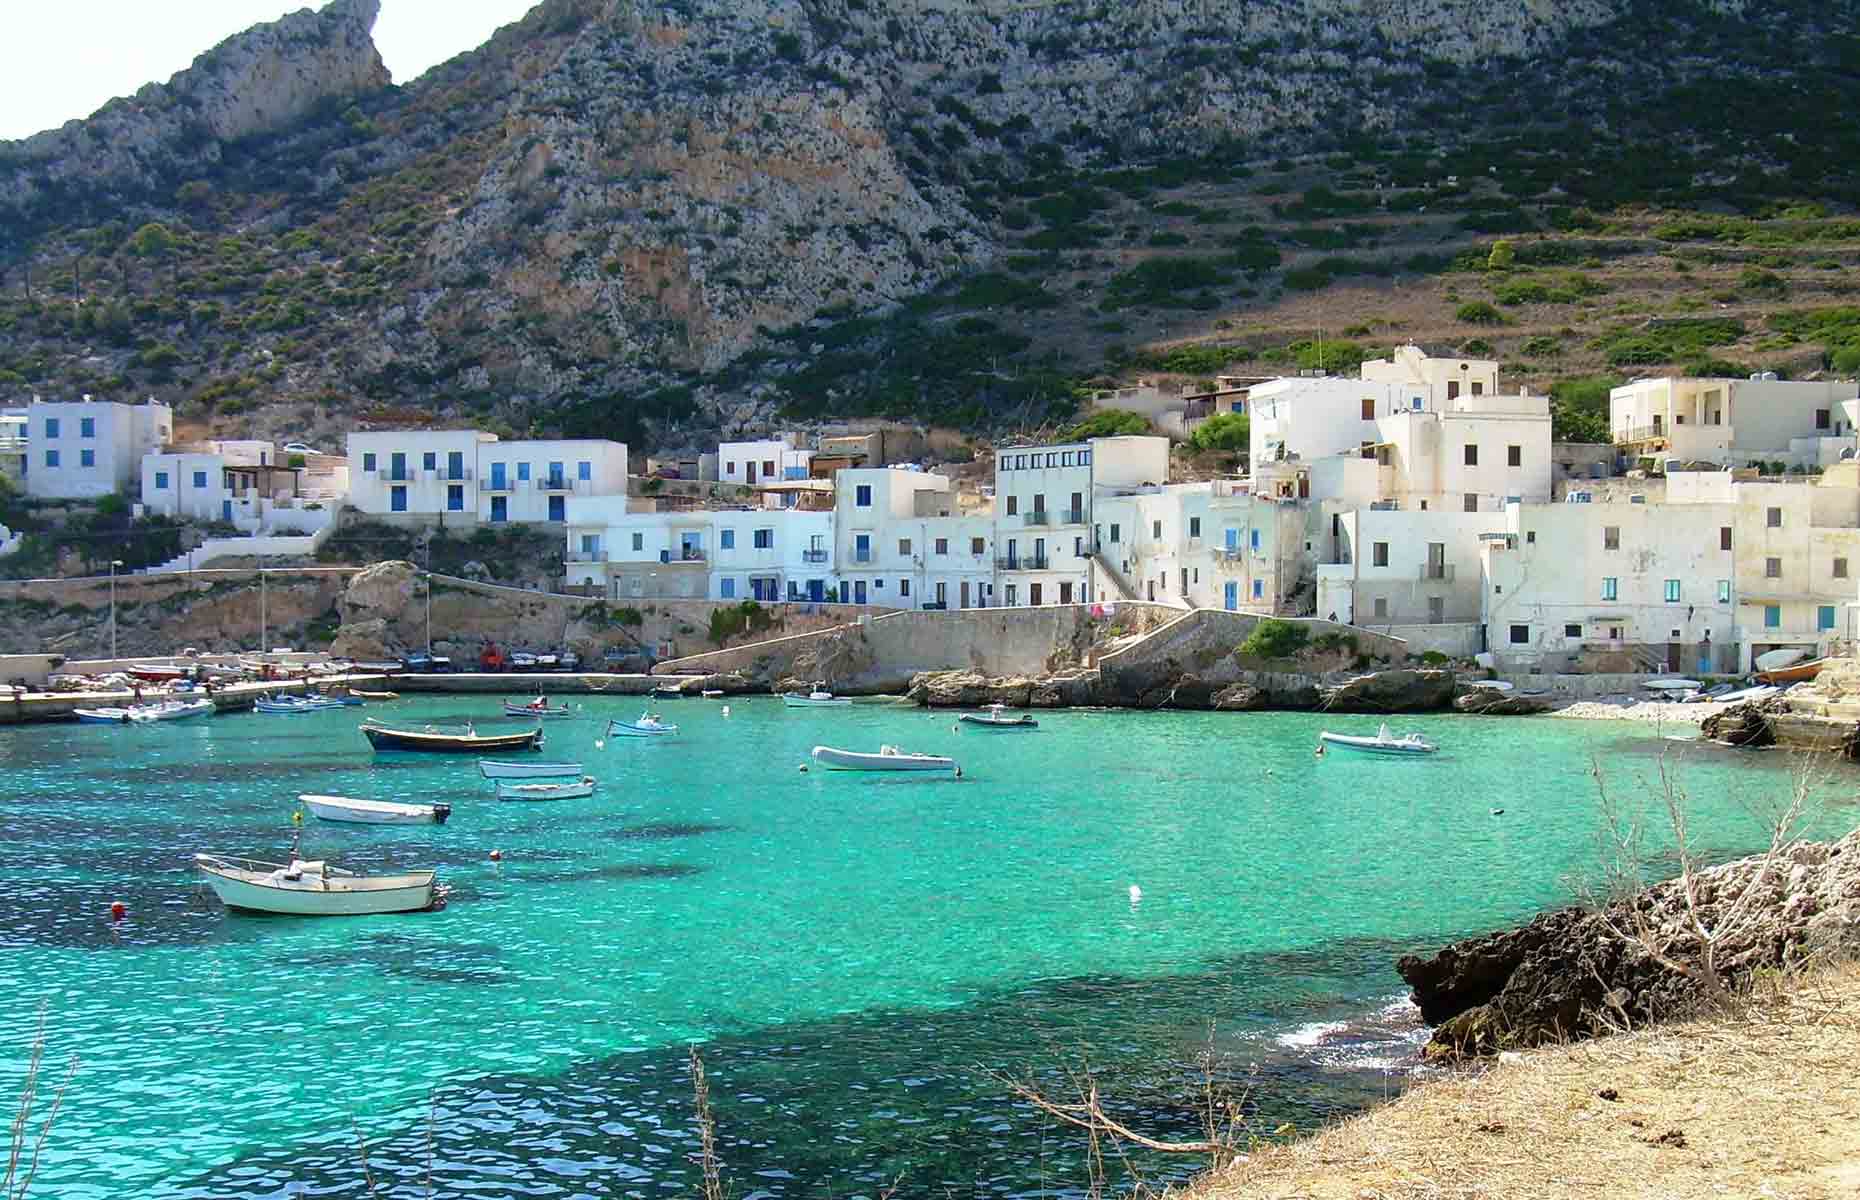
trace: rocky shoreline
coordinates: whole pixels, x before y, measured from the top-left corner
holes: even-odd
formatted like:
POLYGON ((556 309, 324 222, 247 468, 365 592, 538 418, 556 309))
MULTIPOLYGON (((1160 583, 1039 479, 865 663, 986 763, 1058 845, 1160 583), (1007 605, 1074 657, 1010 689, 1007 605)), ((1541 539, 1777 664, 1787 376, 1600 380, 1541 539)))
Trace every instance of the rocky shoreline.
POLYGON ((1600 912, 1576 906, 1542 914, 1523 926, 1458 941, 1429 956, 1405 956, 1395 964, 1424 1020, 1435 1029, 1424 1053, 1431 1058, 1475 1056, 1578 1039, 1689 1015, 1707 1000, 1698 965, 1703 948, 1698 928, 1712 931, 1723 981, 1735 989, 1758 971, 1795 966, 1817 955, 1840 957, 1860 950, 1860 836, 1860 830, 1832 843, 1801 843, 1770 860, 1757 855, 1696 873, 1697 921, 1679 880, 1657 884, 1600 912), (1610 930, 1644 929, 1678 971, 1610 930))

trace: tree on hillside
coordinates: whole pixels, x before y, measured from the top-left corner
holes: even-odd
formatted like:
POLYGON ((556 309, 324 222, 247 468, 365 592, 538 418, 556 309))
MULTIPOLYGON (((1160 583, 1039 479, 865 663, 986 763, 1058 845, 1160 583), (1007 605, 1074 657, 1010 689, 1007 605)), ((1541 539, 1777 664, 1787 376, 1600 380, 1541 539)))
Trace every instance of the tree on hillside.
POLYGON ((1096 437, 1149 434, 1153 432, 1150 421, 1141 414, 1128 410, 1113 408, 1098 409, 1066 433, 1067 439, 1076 441, 1096 437))
POLYGON ((1619 376, 1585 376, 1561 381, 1551 387, 1552 438, 1557 442, 1607 443, 1613 439, 1609 429, 1609 393, 1623 381, 1619 376))
POLYGON ((1247 414, 1232 412, 1213 415, 1197 427, 1188 439, 1190 447, 1197 451, 1216 450, 1234 452, 1245 452, 1250 444, 1250 422, 1247 414))

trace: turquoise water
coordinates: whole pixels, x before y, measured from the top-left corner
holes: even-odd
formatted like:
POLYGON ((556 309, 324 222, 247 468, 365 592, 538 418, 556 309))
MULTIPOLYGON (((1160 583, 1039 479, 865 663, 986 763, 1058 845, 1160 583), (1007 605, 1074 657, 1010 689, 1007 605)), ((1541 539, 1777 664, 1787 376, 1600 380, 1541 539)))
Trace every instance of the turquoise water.
MULTIPOLYGON (((1210 1038, 1263 1125, 1313 1122, 1388 1095, 1417 1036, 1392 960, 1567 899, 1567 877, 1597 861, 1592 760, 1621 792, 1645 786, 1664 751, 1696 801, 1695 829, 1715 853, 1747 850, 1759 835, 1739 804, 1789 787, 1786 757, 1685 745, 1630 723, 1414 718, 1447 749, 1426 763, 1310 755, 1321 726, 1373 729, 1373 719, 1288 715, 1050 712, 1037 733, 954 732, 950 715, 888 705, 790 711, 767 699, 663 704, 678 739, 596 743, 604 716, 636 716, 638 704, 595 698, 582 719, 551 722, 547 757, 580 757, 602 782, 596 798, 550 804, 497 804, 470 759, 372 754, 349 711, 295 716, 240 715, 147 728, 47 726, 0 731, 0 986, 0 1095, 15 1089, 42 1002, 50 1063, 81 1057, 36 1190, 60 1197, 363 1194, 353 1121, 365 1131, 378 1184, 424 1196, 430 1113, 435 1194, 648 1195, 696 1190, 686 1045, 703 1042, 730 1182, 739 1196, 861 1195, 891 1182, 1009 1196, 1078 1186, 1077 1141, 1006 1098, 994 1071, 1050 1078, 1087 1056, 1134 1117, 1169 1135, 1192 1132, 1193 1059, 1210 1038), (454 892, 438 914, 322 921, 225 915, 187 871, 194 850, 277 858, 299 790, 454 804, 447 826, 374 829, 305 823, 303 853, 359 868, 436 865, 454 892), (873 750, 883 741, 959 757, 962 780, 799 772, 818 742, 873 750)), ((488 720, 496 700, 446 696, 378 706, 397 721, 488 720)), ((1851 795, 1854 775, 1834 768, 1822 789, 1851 795)))

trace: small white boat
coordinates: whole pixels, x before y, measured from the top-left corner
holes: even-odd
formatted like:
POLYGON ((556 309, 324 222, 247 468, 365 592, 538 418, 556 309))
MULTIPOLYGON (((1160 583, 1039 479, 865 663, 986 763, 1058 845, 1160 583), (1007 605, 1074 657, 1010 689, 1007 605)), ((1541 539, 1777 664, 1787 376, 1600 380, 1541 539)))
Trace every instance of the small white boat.
POLYGON ((1437 744, 1417 733, 1408 733, 1398 738, 1391 733, 1387 725, 1383 724, 1374 738, 1336 733, 1326 730, 1319 733, 1321 743, 1366 753, 1390 756, 1417 756, 1435 753, 1438 748, 1437 744))
POLYGON ((519 704, 506 700, 503 704, 504 714, 508 716, 529 717, 565 717, 574 715, 574 710, 566 705, 552 707, 538 697, 538 701, 519 704))
POLYGON ((131 722, 165 722, 209 715, 215 712, 214 702, 210 698, 191 701, 170 701, 164 703, 131 707, 127 712, 127 720, 131 722))
POLYGON ((1759 671, 1772 671, 1779 670, 1810 658, 1812 651, 1804 647, 1791 647, 1772 650, 1756 656, 1753 660, 1753 666, 1759 671))
POLYGON ((337 822, 368 824, 444 824, 452 810, 450 804, 438 803, 427 805, 406 804, 324 795, 301 794, 298 798, 308 810, 320 819, 337 822))
POLYGON ((954 759, 948 757, 905 752, 886 744, 877 754, 844 750, 823 746, 814 746, 810 756, 823 766, 837 770, 896 772, 923 772, 959 770, 954 759))
POLYGON ((786 707, 827 707, 846 706, 851 704, 850 698, 835 696, 827 689, 824 681, 816 681, 808 693, 787 692, 780 695, 786 707))
POLYGON ((578 781, 557 783, 497 783, 495 790, 498 799, 502 801, 551 801, 586 797, 593 794, 597 781, 591 776, 583 776, 578 781))
POLYGON ((1465 682, 1465 686, 1471 689, 1478 689, 1503 693, 1513 691, 1515 686, 1511 682, 1500 680, 1470 680, 1465 682))
POLYGON ((1727 692, 1710 697, 1713 701, 1724 704, 1754 702, 1766 700, 1781 693, 1782 688, 1771 685, 1761 685, 1727 692))
POLYGON ((985 714, 966 713, 958 715, 958 722, 985 728, 1026 730, 1038 728, 1038 721, 1028 714, 1021 714, 1011 717, 1006 715, 1006 706, 998 703, 987 706, 985 714))
POLYGON ((610 719, 608 726, 609 736, 651 737, 675 734, 678 728, 675 724, 667 724, 656 713, 644 713, 636 721, 626 722, 610 719))
POLYGON ((366 876, 335 868, 320 860, 279 864, 201 853, 194 856, 195 866, 226 907, 256 912, 309 916, 366 915, 418 911, 435 906, 435 871, 428 870, 386 875, 366 876))
POLYGON ((129 722, 129 707, 102 707, 98 708, 81 708, 71 710, 80 723, 101 723, 124 724, 129 722))
POLYGON ((725 693, 720 689, 704 689, 700 691, 700 696, 705 699, 714 699, 721 698, 725 693))
POLYGON ((261 697, 254 701, 254 707, 257 712, 276 714, 295 714, 333 710, 348 706, 342 702, 332 698, 296 695, 276 697, 261 697))
POLYGON ((1662 692, 1691 692, 1700 690, 1703 686, 1699 680, 1681 678, 1662 678, 1644 681, 1641 686, 1650 690, 1662 692))
POLYGON ((491 760, 479 760, 478 764, 482 777, 489 779, 515 779, 581 777, 584 766, 578 762, 522 762, 491 760))

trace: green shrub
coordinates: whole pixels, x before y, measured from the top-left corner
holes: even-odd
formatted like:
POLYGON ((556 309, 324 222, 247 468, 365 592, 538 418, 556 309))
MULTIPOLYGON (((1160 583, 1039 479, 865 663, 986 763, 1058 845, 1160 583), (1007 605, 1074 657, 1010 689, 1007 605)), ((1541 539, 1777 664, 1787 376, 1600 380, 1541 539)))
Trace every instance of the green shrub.
POLYGON ((1250 422, 1246 413, 1218 413, 1210 417, 1195 429, 1188 439, 1189 446, 1198 451, 1216 450, 1234 452, 1244 452, 1250 444, 1250 422))
POLYGON ((1550 335, 1540 335, 1525 340, 1518 352, 1527 357, 1551 357, 1562 354, 1562 347, 1560 339, 1550 335))
POLYGON ((1141 414, 1127 410, 1112 408, 1098 409, 1067 432, 1067 440, 1078 441, 1090 438, 1147 434, 1152 432, 1150 422, 1141 414))
POLYGON ((1444 665, 1450 661, 1446 654, 1434 650, 1428 650, 1421 654, 1420 659, 1425 666, 1436 667, 1444 665))
POLYGON ((1490 303, 1483 301, 1475 301, 1460 305, 1454 314, 1457 320, 1464 323, 1483 325, 1502 325, 1507 323, 1505 317, 1490 303))
POLYGON ((1258 623, 1244 641, 1236 648, 1236 653, 1244 657, 1274 659, 1291 657, 1304 648, 1309 637, 1309 630, 1303 625, 1268 617, 1258 623))

